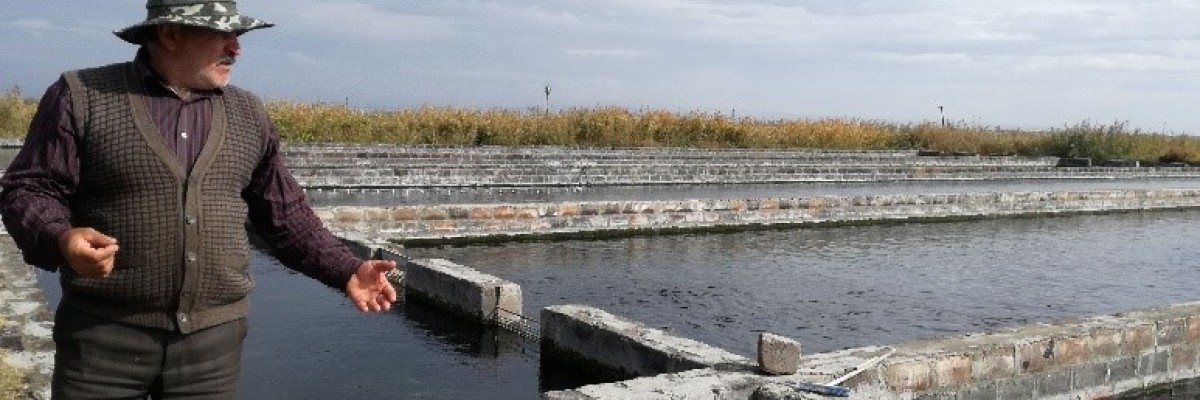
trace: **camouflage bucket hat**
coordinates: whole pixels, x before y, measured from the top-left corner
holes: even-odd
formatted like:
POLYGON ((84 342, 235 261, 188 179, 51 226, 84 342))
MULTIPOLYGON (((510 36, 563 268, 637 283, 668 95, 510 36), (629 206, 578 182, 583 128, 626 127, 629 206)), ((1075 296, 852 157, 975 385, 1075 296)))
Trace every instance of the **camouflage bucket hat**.
POLYGON ((129 43, 140 45, 146 44, 142 32, 146 28, 162 24, 179 24, 206 28, 226 32, 241 34, 251 30, 275 26, 271 23, 237 13, 236 1, 172 0, 147 0, 147 20, 113 33, 129 43))

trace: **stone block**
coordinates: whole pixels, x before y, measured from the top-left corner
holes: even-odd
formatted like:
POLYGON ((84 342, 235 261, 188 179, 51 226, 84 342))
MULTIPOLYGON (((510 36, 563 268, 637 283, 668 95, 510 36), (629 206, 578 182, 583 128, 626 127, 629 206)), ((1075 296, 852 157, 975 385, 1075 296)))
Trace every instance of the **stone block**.
POLYGON ((1156 340, 1155 345, 1158 347, 1165 347, 1174 345, 1184 343, 1186 339, 1186 319, 1180 318, 1158 321, 1155 323, 1156 327, 1156 340))
POLYGON ((1143 377, 1154 375, 1163 374, 1168 371, 1168 354, 1165 350, 1162 352, 1150 351, 1144 352, 1138 356, 1138 374, 1143 377))
POLYGON ((558 215, 564 217, 575 216, 580 215, 581 211, 578 203, 562 203, 558 205, 558 215))
POLYGON ((370 222, 383 221, 390 219, 390 211, 384 208, 376 207, 368 207, 363 210, 365 220, 370 222))
POLYGON ((493 209, 492 214, 493 218, 500 219, 513 219, 515 216, 515 209, 511 206, 498 206, 493 209))
POLYGON ((885 382, 888 388, 901 392, 919 392, 927 390, 932 387, 932 368, 928 360, 917 359, 913 360, 898 361, 885 367, 884 376, 885 382))
POLYGON ((469 219, 483 220, 490 219, 494 218, 494 209, 490 207, 470 207, 468 214, 469 219))
POLYGON ((640 323, 616 316, 596 308, 580 305, 559 305, 545 308, 541 311, 542 357, 551 356, 593 371, 609 371, 602 374, 625 378, 642 377, 704 368, 722 364, 749 365, 752 361, 745 358, 694 340, 673 336, 661 330, 650 328, 640 323))
POLYGON ((955 390, 935 390, 918 394, 913 397, 913 400, 958 400, 959 397, 955 390))
POLYGON ((1091 351, 1090 347, 1092 339, 1089 334, 1084 336, 1070 336, 1057 338, 1052 341, 1053 347, 1053 359, 1055 365, 1062 366, 1068 366, 1086 363, 1090 361, 1091 357, 1091 351))
POLYGON ((1185 339, 1187 343, 1195 345, 1200 343, 1200 316, 1192 316, 1187 318, 1185 323, 1186 325, 1185 339))
POLYGON ((450 218, 449 213, 447 210, 440 208, 431 206, 422 208, 420 212, 420 220, 446 220, 450 218))
POLYGON ((1048 397, 1060 395, 1067 393, 1071 391, 1072 377, 1072 371, 1069 369, 1057 369, 1053 371, 1037 374, 1037 389, 1039 397, 1048 397))
POLYGON ((1121 351, 1122 333, 1119 329, 1108 328, 1106 327, 1092 330, 1090 334, 1091 336, 1091 352, 1093 358, 1113 358, 1119 356, 1121 351))
POLYGON ((1034 399, 1037 387, 1037 377, 1034 375, 1024 375, 1009 379, 997 381, 996 388, 997 399, 1002 400, 1023 400, 1034 399))
POLYGON ((477 207, 451 206, 445 206, 446 213, 448 218, 458 220, 470 219, 472 212, 477 207))
POLYGON ((1069 368, 1072 374, 1071 387, 1074 390, 1091 390, 1100 387, 1106 386, 1108 373, 1108 367, 1107 363, 1092 363, 1090 364, 1080 365, 1069 368))
POLYGON ((789 375, 795 373, 799 365, 801 357, 801 343, 786 337, 764 332, 759 335, 758 346, 758 362, 760 371, 773 375, 789 375))
POLYGON ((972 355, 971 379, 976 381, 997 379, 1014 375, 1016 370, 1015 365, 1015 361, 1014 348, 1010 346, 1001 346, 982 349, 972 355))
POLYGON ((535 207, 523 207, 515 210, 515 218, 522 219, 536 219, 542 216, 541 210, 535 207))
POLYGON ((1120 354, 1134 356, 1153 349, 1155 340, 1155 328, 1153 324, 1141 324, 1139 325, 1131 326, 1124 329, 1120 354))
POLYGON ((972 378, 972 369, 973 365, 971 357, 967 355, 947 355, 935 359, 933 365, 934 384, 937 386, 952 386, 963 385, 971 382, 972 378))
POLYGON ((1109 370, 1108 384, 1112 385, 1118 382, 1139 380, 1138 369, 1138 360, 1136 356, 1125 356, 1116 359, 1108 363, 1108 372, 1109 370))
POLYGON ((522 312, 522 293, 519 285, 446 260, 433 259, 407 261, 404 277, 406 295, 415 297, 429 301, 448 310, 483 324, 497 324, 503 319, 516 319, 522 312))
POLYGON ((391 219, 398 221, 410 221, 418 219, 418 213, 417 209, 410 207, 396 207, 391 210, 391 219))
POLYGON ((1034 373, 1042 371, 1051 363, 1053 355, 1053 340, 1048 338, 1043 338, 1023 343, 1016 344, 1016 353, 1018 369, 1021 373, 1034 373))
POLYGON ((361 208, 351 207, 339 207, 334 210, 334 221, 340 224, 351 224, 361 222, 364 220, 363 212, 361 208))
POLYGON ((1170 350, 1170 362, 1169 367, 1171 371, 1179 372, 1182 371, 1190 371, 1196 367, 1197 349, 1193 347, 1185 346, 1179 345, 1181 346, 1173 346, 1170 350))
POLYGON ((969 385, 958 389, 956 400, 994 400, 998 398, 996 385, 992 382, 983 382, 985 383, 969 385))

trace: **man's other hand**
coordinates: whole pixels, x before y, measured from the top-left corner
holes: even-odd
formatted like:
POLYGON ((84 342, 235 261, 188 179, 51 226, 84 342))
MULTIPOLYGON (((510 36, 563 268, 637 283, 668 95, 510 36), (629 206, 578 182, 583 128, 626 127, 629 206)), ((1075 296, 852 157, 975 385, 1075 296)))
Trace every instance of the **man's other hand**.
POLYGON ((68 265, 78 276, 86 278, 105 278, 111 274, 114 266, 115 256, 118 248, 116 239, 103 234, 92 228, 73 228, 64 232, 59 238, 60 250, 68 265))
POLYGON ((362 263, 348 282, 345 289, 347 295, 359 311, 368 312, 366 311, 376 312, 390 309, 391 304, 397 300, 397 294, 395 289, 386 277, 386 273, 397 267, 395 261, 381 260, 367 260, 362 263))

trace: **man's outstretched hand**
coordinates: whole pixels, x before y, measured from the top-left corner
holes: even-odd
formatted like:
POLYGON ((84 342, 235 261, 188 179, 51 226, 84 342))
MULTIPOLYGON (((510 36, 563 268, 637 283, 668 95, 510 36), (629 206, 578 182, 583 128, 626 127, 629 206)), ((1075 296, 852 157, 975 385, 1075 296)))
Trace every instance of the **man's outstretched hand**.
POLYGON ((59 236, 59 248, 67 264, 78 276, 86 278, 105 278, 111 274, 114 266, 115 256, 118 248, 116 239, 103 234, 92 228, 70 228, 59 236))
POLYGON ((390 309, 391 304, 397 300, 397 294, 394 288, 384 275, 396 267, 396 262, 385 260, 367 260, 361 264, 347 283, 345 290, 346 294, 358 310, 365 312, 369 311, 376 312, 390 309))

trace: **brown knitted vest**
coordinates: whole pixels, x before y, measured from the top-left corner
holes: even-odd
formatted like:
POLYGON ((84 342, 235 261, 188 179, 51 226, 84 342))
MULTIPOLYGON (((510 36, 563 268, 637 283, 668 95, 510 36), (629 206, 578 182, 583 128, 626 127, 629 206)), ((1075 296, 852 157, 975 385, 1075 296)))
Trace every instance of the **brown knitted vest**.
POLYGON ((146 89, 132 62, 65 73, 74 106, 80 177, 78 191, 69 198, 73 227, 91 227, 117 239, 119 247, 113 272, 108 278, 92 279, 78 277, 68 268, 60 269, 64 302, 105 318, 143 326, 190 332, 246 316, 252 283, 249 271, 249 247, 245 226, 247 207, 241 196, 264 152, 265 112, 256 96, 234 87, 226 87, 223 94, 214 98, 212 129, 191 174, 186 173, 155 127, 144 103, 146 89))

